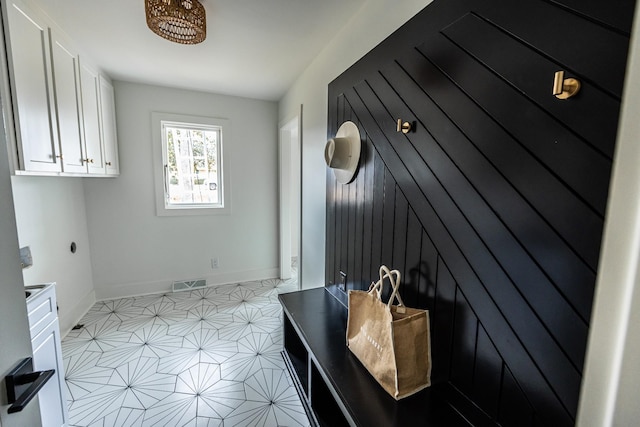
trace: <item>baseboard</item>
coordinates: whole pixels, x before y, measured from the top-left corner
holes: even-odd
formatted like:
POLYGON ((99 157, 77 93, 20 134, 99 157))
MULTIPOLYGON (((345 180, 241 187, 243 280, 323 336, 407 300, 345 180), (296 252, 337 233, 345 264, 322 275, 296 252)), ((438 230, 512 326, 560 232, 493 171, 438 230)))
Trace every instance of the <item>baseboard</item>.
POLYGON ((63 339, 75 325, 80 321, 96 302, 96 294, 94 290, 92 290, 73 307, 66 313, 59 313, 59 324, 61 336, 63 339))
POLYGON ((215 286, 253 281, 270 279, 279 277, 281 271, 277 268, 265 269, 224 273, 216 275, 211 275, 203 277, 184 277, 144 282, 136 282, 105 286, 96 286, 95 296, 98 301, 129 297, 166 292, 171 292, 171 286, 174 281, 179 280, 192 280, 204 278, 207 282, 207 286, 215 286))

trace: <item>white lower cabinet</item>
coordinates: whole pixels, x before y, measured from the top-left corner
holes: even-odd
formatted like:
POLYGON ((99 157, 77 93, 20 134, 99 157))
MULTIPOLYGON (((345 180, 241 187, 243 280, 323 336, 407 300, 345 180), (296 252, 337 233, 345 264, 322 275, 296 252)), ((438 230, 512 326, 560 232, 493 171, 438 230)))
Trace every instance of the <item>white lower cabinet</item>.
POLYGON ((38 394, 43 427, 56 427, 67 426, 68 418, 64 368, 62 357, 61 340, 57 315, 57 309, 55 293, 55 283, 50 284, 27 287, 27 291, 34 293, 27 299, 27 305, 33 353, 34 370, 39 371, 54 369, 56 373, 45 385, 38 394))

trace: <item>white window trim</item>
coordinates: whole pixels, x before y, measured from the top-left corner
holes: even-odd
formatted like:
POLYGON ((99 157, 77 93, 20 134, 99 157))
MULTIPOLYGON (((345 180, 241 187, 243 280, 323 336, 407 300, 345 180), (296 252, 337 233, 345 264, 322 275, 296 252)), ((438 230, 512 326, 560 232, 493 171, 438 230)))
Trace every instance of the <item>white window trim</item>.
POLYGON ((156 216, 181 216, 204 215, 231 215, 231 183, 229 174, 230 164, 230 156, 228 148, 231 142, 231 129, 230 120, 227 119, 156 112, 151 112, 154 177, 156 212, 156 216), (218 166, 221 170, 222 186, 221 184, 222 193, 221 198, 222 206, 200 206, 192 205, 165 207, 165 180, 162 126, 162 122, 192 123, 196 126, 201 125, 217 126, 221 128, 220 135, 220 148, 218 166))

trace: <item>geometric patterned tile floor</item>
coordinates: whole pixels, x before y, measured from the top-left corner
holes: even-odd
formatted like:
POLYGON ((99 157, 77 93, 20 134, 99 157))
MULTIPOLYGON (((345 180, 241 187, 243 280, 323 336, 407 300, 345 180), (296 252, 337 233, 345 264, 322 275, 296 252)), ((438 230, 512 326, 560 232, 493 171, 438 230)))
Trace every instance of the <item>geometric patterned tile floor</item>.
POLYGON ((271 280, 205 288, 198 290, 150 295, 97 302, 82 320, 83 328, 71 331, 62 342, 69 407, 70 427, 112 427, 181 426, 198 427, 225 426, 309 426, 309 422, 280 354, 283 346, 281 307, 277 299, 277 294, 297 290, 297 281, 271 280))

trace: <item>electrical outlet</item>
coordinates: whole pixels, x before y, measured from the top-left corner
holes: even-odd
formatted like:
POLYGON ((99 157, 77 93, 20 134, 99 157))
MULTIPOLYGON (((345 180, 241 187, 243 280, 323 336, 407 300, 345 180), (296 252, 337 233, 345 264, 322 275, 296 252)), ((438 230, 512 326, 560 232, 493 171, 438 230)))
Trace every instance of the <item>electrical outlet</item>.
POLYGON ((219 261, 217 257, 215 257, 211 259, 211 268, 214 269, 218 269, 219 267, 219 261))
POLYGON ((344 292, 346 292, 346 287, 347 275, 343 271, 339 271, 340 277, 340 281, 339 288, 344 292))

